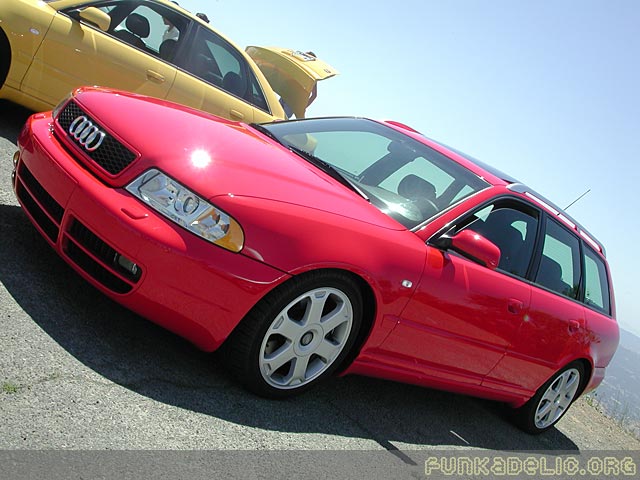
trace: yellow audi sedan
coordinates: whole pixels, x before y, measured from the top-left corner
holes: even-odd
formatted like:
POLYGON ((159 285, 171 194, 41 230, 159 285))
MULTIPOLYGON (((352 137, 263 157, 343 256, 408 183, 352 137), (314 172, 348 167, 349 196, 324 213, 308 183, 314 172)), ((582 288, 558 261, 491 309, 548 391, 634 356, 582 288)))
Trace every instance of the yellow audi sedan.
MULTIPOLYGON (((84 85, 97 85, 116 88, 169 100, 203 110, 232 120, 259 122, 286 118, 280 99, 306 106, 312 84, 319 77, 290 80, 290 91, 276 93, 252 58, 205 22, 172 2, 164 0, 0 0, 0 97, 38 111, 51 109, 75 88, 84 85)), ((314 62, 315 58, 283 54, 283 61, 314 62)), ((336 74, 323 64, 324 78, 336 74)), ((304 109, 298 109, 297 116, 304 116, 304 109)))

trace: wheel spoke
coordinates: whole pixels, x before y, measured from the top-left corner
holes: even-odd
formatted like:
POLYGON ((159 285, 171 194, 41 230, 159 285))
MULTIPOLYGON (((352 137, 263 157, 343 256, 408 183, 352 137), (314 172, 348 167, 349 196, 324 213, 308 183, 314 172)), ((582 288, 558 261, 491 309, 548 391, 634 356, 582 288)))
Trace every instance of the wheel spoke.
POLYGON ((545 401, 549 402, 551 404, 553 403, 556 397, 556 392, 550 388, 545 392, 541 400, 541 403, 545 401))
POLYGON ((298 323, 292 319, 285 313, 283 313, 276 323, 275 321, 270 333, 274 334, 279 334, 293 342, 296 339, 303 327, 298 323))
POLYGON ((307 369, 310 357, 306 356, 304 357, 295 357, 295 358, 292 370, 289 374, 285 379, 285 385, 294 385, 304 383, 306 376, 307 369))
POLYGON ((321 323, 324 330, 327 333, 335 329, 346 322, 350 321, 350 313, 345 305, 341 304, 338 308, 323 317, 321 323))
POLYGON ((556 382, 554 382, 554 392, 559 393, 560 393, 564 392, 567 372, 560 376, 556 382))
POLYGON ((322 318, 322 313, 326 302, 329 296, 328 292, 324 291, 317 291, 307 297, 310 300, 303 318, 302 323, 304 326, 308 326, 320 323, 322 318))
POLYGON ((545 403, 540 405, 538 409, 537 416, 541 418, 546 416, 552 408, 553 406, 553 401, 549 401, 545 403))
POLYGON ((331 363, 332 360, 337 357, 341 349, 341 344, 336 344, 325 339, 320 343, 314 353, 323 359, 327 363, 331 363))
POLYGON ((577 375, 571 374, 573 375, 568 376, 567 380, 565 384, 564 391, 565 395, 573 397, 579 385, 579 376, 577 375))
POLYGON ((294 360, 296 356, 294 351, 293 346, 289 341, 283 345, 276 351, 269 355, 265 355, 264 360, 264 365, 268 368, 267 375, 271 375, 285 364, 294 360))
POLYGON ((535 412, 535 423, 538 428, 546 428, 550 426, 558 420, 570 406, 573 400, 580 383, 580 373, 575 369, 569 369, 558 376, 547 389, 542 396, 535 412))
POLYGON ((308 290, 291 299, 273 319, 263 336, 259 361, 259 366, 262 377, 270 386, 280 390, 291 390, 298 389, 314 381, 334 365, 347 343, 354 324, 352 301, 345 292, 336 287, 323 287, 308 290))

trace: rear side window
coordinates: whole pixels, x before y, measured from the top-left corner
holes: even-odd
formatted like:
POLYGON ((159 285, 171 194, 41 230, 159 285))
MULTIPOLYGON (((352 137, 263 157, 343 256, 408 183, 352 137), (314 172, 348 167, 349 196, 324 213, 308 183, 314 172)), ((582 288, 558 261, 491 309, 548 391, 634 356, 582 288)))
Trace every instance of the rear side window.
POLYGON ((542 256, 535 279, 536 283, 553 291, 574 299, 578 298, 581 268, 580 243, 579 239, 551 219, 547 218, 542 256))
POLYGON ((602 259, 594 252, 590 248, 585 248, 585 258, 584 262, 585 272, 585 304, 606 314, 610 314, 610 302, 609 285, 606 267, 602 259))

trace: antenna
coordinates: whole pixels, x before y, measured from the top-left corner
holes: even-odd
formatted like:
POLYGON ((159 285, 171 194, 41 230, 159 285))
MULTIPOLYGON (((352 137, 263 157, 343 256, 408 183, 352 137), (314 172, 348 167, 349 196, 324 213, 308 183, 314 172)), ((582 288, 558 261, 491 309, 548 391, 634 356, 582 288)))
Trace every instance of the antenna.
POLYGON ((572 202, 566 207, 564 209, 565 211, 585 196, 591 191, 591 189, 587 189, 587 190, 572 202))

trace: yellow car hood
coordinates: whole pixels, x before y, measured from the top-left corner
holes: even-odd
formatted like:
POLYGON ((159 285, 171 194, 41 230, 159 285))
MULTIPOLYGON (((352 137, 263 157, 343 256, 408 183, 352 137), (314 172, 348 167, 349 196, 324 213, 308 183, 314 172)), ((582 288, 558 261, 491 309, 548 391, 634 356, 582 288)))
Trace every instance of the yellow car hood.
POLYGON ((245 50, 258 66, 275 92, 281 97, 291 109, 297 118, 303 118, 306 110, 311 92, 318 81, 337 75, 339 72, 325 62, 303 52, 275 47, 265 47, 249 46, 245 50))

